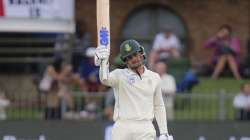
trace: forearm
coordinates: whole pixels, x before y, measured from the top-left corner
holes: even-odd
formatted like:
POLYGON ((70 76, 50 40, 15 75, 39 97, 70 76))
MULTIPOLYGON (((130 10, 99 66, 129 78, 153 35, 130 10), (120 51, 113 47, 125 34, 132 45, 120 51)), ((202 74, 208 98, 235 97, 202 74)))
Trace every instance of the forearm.
POLYGON ((168 134, 167 124, 167 120, 165 107, 162 95, 161 82, 160 76, 159 78, 158 76, 159 80, 158 78, 159 81, 155 91, 154 102, 154 114, 160 130, 161 135, 162 134, 168 134))
POLYGON ((155 116, 158 126, 159 126, 160 134, 168 134, 167 121, 166 113, 164 103, 163 105, 155 107, 155 116))
POLYGON ((117 77, 112 71, 110 74, 109 69, 109 49, 108 49, 104 47, 100 47, 100 46, 96 48, 95 63, 96 65, 100 67, 99 72, 99 78, 101 83, 107 86, 109 86, 113 87, 116 82, 117 84, 117 77))
POLYGON ((108 60, 102 60, 101 65, 100 63, 99 76, 100 80, 102 84, 109 86, 108 80, 109 76, 109 64, 108 60))
POLYGON ((218 40, 218 38, 216 37, 212 37, 210 38, 206 41, 204 46, 205 48, 214 47, 216 43, 218 40))

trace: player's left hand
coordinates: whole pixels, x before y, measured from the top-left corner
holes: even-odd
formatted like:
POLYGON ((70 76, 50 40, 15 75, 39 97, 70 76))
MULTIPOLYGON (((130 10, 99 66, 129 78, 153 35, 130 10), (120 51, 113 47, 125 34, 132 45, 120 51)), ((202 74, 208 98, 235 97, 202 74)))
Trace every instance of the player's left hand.
POLYGON ((108 59, 110 54, 110 53, 109 49, 104 46, 98 46, 95 51, 95 55, 98 59, 103 60, 108 59))
POLYGON ((171 135, 160 135, 159 140, 173 140, 173 136, 171 135))
POLYGON ((98 66, 100 65, 103 60, 108 60, 109 59, 110 51, 109 49, 104 46, 98 46, 95 51, 95 60, 94 58, 95 62, 95 65, 98 66))

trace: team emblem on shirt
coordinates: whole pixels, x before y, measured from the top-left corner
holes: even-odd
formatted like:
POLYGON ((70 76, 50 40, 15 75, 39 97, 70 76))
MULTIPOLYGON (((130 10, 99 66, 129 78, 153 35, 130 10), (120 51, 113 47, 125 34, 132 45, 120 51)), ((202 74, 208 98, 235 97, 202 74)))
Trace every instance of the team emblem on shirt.
POLYGON ((133 76, 129 76, 128 79, 128 83, 130 84, 134 84, 135 82, 135 78, 137 77, 133 76))

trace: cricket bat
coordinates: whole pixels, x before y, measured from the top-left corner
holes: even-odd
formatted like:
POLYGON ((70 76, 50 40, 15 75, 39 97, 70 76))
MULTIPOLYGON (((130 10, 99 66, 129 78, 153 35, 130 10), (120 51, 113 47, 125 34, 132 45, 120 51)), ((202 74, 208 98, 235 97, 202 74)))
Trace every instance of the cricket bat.
MULTIPOLYGON (((102 47, 106 47, 110 52, 110 11, 109 13, 110 9, 109 0, 97 0, 96 3, 96 14, 97 20, 97 36, 98 34, 97 41, 97 45, 102 47)), ((108 72, 108 69, 104 69, 107 70, 107 71, 103 72, 104 75, 103 76, 107 79, 108 72)))

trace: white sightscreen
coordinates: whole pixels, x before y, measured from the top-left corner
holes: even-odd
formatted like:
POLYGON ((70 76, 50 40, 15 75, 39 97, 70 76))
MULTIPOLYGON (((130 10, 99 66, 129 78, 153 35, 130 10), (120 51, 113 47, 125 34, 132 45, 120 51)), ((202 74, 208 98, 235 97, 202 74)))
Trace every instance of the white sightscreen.
POLYGON ((9 32, 70 32, 74 32, 74 0, 0 0, 0 31, 9 32))

